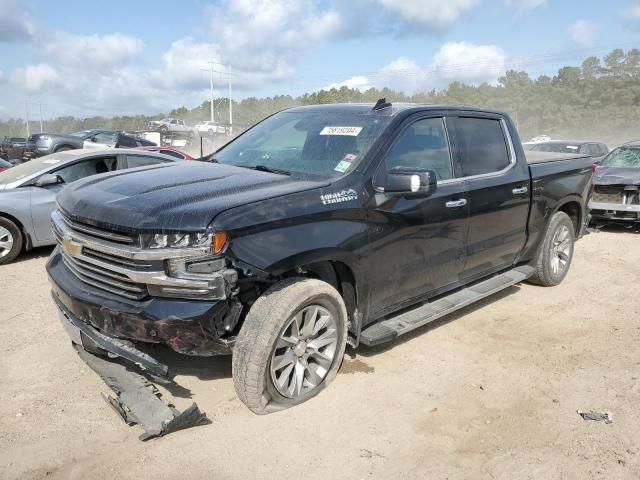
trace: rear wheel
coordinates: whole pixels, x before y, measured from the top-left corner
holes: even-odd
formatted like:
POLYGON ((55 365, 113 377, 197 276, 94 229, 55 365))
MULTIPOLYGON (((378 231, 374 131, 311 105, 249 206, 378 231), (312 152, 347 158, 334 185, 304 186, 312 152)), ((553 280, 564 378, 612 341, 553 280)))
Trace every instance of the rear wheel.
POLYGON ((573 256, 575 236, 573 223, 568 215, 563 212, 557 212, 551 219, 543 241, 539 249, 535 265, 536 271, 529 281, 544 286, 554 286, 560 284, 568 272, 573 256))
POLYGON ((23 245, 23 235, 18 226, 10 220, 5 218, 0 217, 0 265, 10 263, 18 256, 22 249, 23 245))
POLYGON ((295 278, 283 281, 272 287, 255 302, 248 314, 236 341, 233 354, 233 381, 238 396, 254 413, 265 414, 294 406, 315 396, 334 379, 343 358, 347 339, 347 317, 345 305, 339 293, 330 285, 320 280, 295 278))

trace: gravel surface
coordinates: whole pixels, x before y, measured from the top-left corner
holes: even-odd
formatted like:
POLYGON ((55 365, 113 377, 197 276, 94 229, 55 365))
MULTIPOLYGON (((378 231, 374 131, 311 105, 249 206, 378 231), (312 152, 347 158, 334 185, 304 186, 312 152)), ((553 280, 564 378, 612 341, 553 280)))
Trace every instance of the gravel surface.
POLYGON ((236 399, 230 375, 230 358, 193 359, 161 351, 157 352, 178 374, 177 381, 191 392, 191 398, 165 396, 181 410, 194 399, 213 422, 144 443, 137 439, 142 429, 126 426, 99 395, 109 389, 77 356, 59 323, 50 296, 44 268, 49 249, 37 249, 14 264, 0 267, 2 283, 0 326, 0 479, 158 478, 265 479, 277 478, 336 479, 400 478, 539 479, 640 478, 640 235, 619 228, 589 234, 576 245, 574 262, 566 280, 554 289, 521 284, 383 348, 349 351, 336 381, 317 398, 293 409, 266 416, 255 416, 236 399), (608 412, 614 423, 584 420, 576 410, 608 412))

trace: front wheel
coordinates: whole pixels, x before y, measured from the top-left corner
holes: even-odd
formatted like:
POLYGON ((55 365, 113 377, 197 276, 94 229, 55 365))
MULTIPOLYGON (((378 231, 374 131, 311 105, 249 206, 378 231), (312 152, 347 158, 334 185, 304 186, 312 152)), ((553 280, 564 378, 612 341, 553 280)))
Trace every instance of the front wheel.
POLYGON ((235 343, 232 364, 234 385, 239 398, 254 413, 265 414, 291 407, 312 398, 325 388, 335 377, 343 359, 347 337, 347 315, 345 305, 339 293, 327 283, 316 279, 292 278, 278 283, 265 292, 253 305, 246 318, 235 343))
POLYGON ((23 235, 18 226, 10 220, 6 218, 0 217, 0 265, 10 263, 19 255, 22 250, 23 244, 23 235))
POLYGON ((573 223, 568 215, 563 212, 556 212, 551 219, 543 241, 538 252, 535 267, 536 269, 534 275, 530 279, 531 282, 543 286, 555 286, 561 283, 568 272, 573 256, 575 237, 575 231, 573 223))

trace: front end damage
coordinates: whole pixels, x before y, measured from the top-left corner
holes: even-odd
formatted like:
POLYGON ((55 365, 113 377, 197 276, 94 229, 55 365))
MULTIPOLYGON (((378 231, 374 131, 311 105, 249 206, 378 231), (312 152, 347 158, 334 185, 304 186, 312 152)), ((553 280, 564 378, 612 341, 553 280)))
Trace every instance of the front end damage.
POLYGON ((640 185, 594 185, 593 192, 589 204, 590 214, 595 221, 627 222, 640 222, 640 185))
MULTIPOLYGON (((139 424, 144 428, 143 440, 167 434, 176 430, 205 423, 207 419, 195 403, 181 412, 161 401, 159 392, 150 381, 171 386, 174 382, 168 367, 143 351, 145 344, 164 344, 180 354, 201 356, 226 355, 231 353, 243 308, 238 298, 237 271, 227 266, 226 260, 204 244, 194 244, 173 248, 165 244, 167 235, 151 235, 151 240, 163 242, 160 246, 151 246, 143 238, 102 229, 90 224, 80 222, 57 211, 52 216, 53 229, 59 242, 46 265, 51 285, 52 296, 61 320, 79 355, 105 382, 116 396, 105 398, 128 424, 139 424)), ((187 235, 170 235, 185 244, 187 235)))
POLYGON ((97 373, 114 393, 115 397, 102 395, 108 403, 128 425, 140 425, 145 432, 138 437, 143 441, 179 430, 208 423, 208 419, 195 402, 181 412, 161 400, 159 390, 150 382, 148 377, 162 384, 171 384, 172 380, 168 367, 145 353, 127 344, 102 334, 96 329, 73 316, 54 295, 54 301, 58 309, 59 317, 81 359, 93 370, 97 373), (128 368, 127 364, 139 366, 140 372, 128 368))

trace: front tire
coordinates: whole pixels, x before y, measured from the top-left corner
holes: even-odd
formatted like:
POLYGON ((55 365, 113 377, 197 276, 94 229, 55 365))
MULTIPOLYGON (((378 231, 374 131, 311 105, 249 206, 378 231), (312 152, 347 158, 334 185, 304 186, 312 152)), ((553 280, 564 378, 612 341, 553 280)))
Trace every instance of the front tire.
POLYGON ((253 305, 246 318, 235 343, 232 364, 234 386, 240 400, 256 414, 265 414, 288 408, 306 401, 318 394, 334 379, 343 359, 347 337, 347 314, 345 305, 339 293, 327 283, 316 279, 292 278, 278 283, 265 292, 253 305))
POLYGON ((20 253, 22 251, 23 243, 23 236, 21 230, 15 223, 8 219, 0 217, 0 265, 11 263, 20 253))
POLYGON ((535 266, 536 270, 534 274, 530 279, 531 282, 543 286, 555 286, 561 283, 567 274, 573 257, 575 237, 575 229, 573 223, 568 215, 563 212, 558 212, 552 216, 546 233, 537 255, 535 266))

